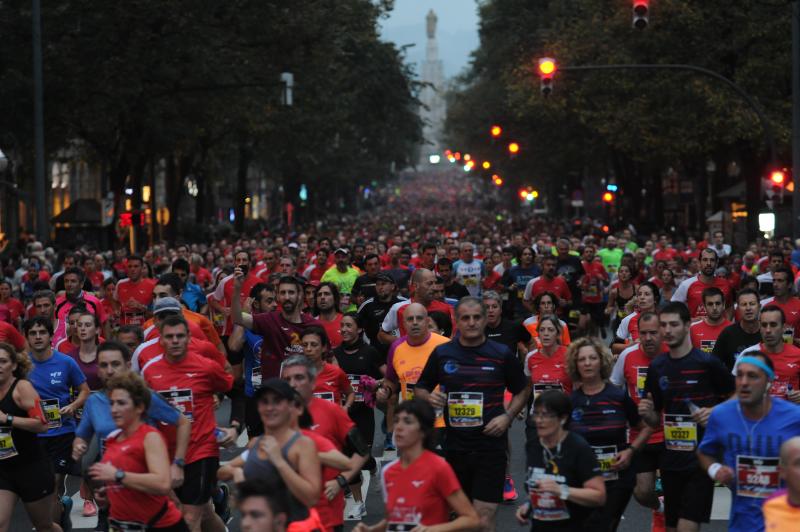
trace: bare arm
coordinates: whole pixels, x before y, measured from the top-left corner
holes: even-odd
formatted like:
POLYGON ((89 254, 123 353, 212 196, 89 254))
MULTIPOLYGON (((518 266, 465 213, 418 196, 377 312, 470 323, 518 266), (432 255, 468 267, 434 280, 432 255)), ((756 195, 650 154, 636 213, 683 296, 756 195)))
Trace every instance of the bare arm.
MULTIPOLYGON (((13 396, 14 401, 24 410, 30 415, 33 414, 33 417, 28 417, 14 416, 11 426, 14 428, 24 430, 35 433, 43 433, 47 431, 48 427, 39 403, 39 398, 38 394, 28 380, 20 380, 15 388, 13 396)), ((6 413, 0 411, 0 421, 6 422, 6 413)))
POLYGON ((241 302, 241 286, 244 278, 244 274, 240 268, 236 268, 234 271, 231 312, 231 318, 234 324, 239 325, 251 330, 253 329, 253 321, 252 316, 243 314, 241 302))

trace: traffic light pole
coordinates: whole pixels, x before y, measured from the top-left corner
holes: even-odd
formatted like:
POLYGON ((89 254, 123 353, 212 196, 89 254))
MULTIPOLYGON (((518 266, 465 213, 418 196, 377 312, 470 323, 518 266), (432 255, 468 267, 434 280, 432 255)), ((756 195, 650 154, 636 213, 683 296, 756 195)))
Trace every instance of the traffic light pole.
MULTIPOLYGON (((761 107, 752 97, 733 81, 711 70, 698 66, 686 64, 614 64, 610 65, 559 66, 559 70, 568 71, 611 70, 680 70, 698 73, 722 82, 739 95, 750 107, 758 118, 761 124, 772 167, 777 168, 777 158, 773 132, 771 127, 761 107)), ((756 213, 761 197, 761 180, 759 176, 749 179, 746 183, 746 202, 748 214, 748 232, 752 238, 757 234, 757 218, 756 213)), ((797 79, 793 96, 795 100, 793 119, 793 157, 795 165, 800 166, 800 111, 799 96, 796 87, 800 86, 799 68, 796 63, 793 69, 793 80, 797 79)), ((800 211, 800 183, 795 182, 795 189, 793 195, 793 220, 792 229, 795 236, 800 234, 796 229, 800 222, 798 215, 800 211)), ((793 29, 799 24, 798 13, 800 13, 799 0, 795 0, 794 4, 793 29)), ((799 45, 795 37, 793 45, 793 52, 799 45)), ((794 61, 799 64, 798 54, 793 54, 794 61)), ((793 34, 800 34, 800 29, 793 34)), ((794 172, 793 180, 797 179, 794 172)))

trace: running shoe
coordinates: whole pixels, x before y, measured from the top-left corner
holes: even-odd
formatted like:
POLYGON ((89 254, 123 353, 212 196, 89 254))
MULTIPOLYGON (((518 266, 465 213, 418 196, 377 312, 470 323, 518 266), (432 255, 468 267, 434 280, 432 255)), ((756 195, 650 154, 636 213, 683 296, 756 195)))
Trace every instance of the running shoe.
POLYGON ((227 523, 231 517, 231 511, 229 503, 230 495, 230 489, 226 483, 220 483, 216 492, 212 497, 215 513, 220 517, 223 523, 227 523))
POLYGON ((503 495, 503 499, 504 503, 509 503, 513 502, 517 500, 518 496, 517 492, 515 488, 514 482, 510 475, 506 475, 504 484, 503 495))
POLYGON ((71 497, 65 496, 61 496, 61 502, 63 506, 63 512, 59 524, 64 532, 71 532, 72 530, 71 512, 73 507, 73 501, 71 497))
POLYGON ((359 503, 355 503, 352 507, 346 518, 348 520, 360 520, 367 515, 365 502, 361 502, 359 503))
POLYGON ((84 501, 82 515, 85 517, 91 517, 97 515, 97 507, 93 501, 88 499, 84 501))

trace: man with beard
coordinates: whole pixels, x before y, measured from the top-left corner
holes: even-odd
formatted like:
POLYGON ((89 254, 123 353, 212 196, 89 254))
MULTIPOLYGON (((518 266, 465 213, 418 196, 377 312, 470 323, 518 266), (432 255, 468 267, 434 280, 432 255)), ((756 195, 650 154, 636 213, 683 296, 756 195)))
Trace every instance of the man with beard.
POLYGON ((366 272, 355 280, 351 294, 354 299, 356 304, 360 306, 368 299, 376 297, 376 288, 377 276, 380 271, 380 260, 377 254, 369 254, 364 257, 363 265, 366 272))
POLYGON ((565 280, 573 296, 573 308, 577 310, 577 307, 580 301, 580 288, 578 282, 583 274, 583 266, 580 258, 570 253, 570 244, 568 240, 564 238, 559 238, 556 243, 557 256, 556 269, 556 273, 565 280))
POLYGON ((279 377, 281 363, 285 358, 294 354, 303 354, 300 339, 302 331, 310 325, 323 326, 320 322, 309 315, 301 313, 303 294, 303 283, 299 278, 291 276, 282 276, 278 283, 277 297, 279 309, 272 312, 264 312, 250 316, 242 313, 240 290, 245 275, 241 268, 235 268, 234 273, 234 286, 231 310, 232 323, 240 325, 264 338, 261 347, 261 373, 263 379, 279 377))
POLYGON ((701 466, 712 480, 728 486, 732 489, 729 525, 729 530, 735 532, 756 532, 766 530, 761 509, 763 503, 782 486, 779 477, 779 460, 781 444, 800 433, 800 410, 790 403, 771 396, 770 391, 776 376, 769 356, 756 350, 741 357, 736 369, 736 397, 717 406, 711 413, 705 435, 698 449, 698 458, 701 466))
POLYGON ((699 321, 693 323, 690 329, 691 340, 694 347, 698 348, 705 352, 711 353, 719 336, 724 329, 731 325, 730 321, 725 318, 725 304, 724 295, 721 290, 715 287, 711 287, 704 290, 702 295, 705 309, 705 316, 699 321))
POLYGON ((685 280, 678 286, 670 301, 686 303, 692 319, 704 316, 706 312, 702 295, 705 288, 716 287, 723 291, 726 307, 732 308, 732 291, 729 283, 726 279, 714 276, 718 263, 718 257, 713 249, 705 248, 700 255, 700 273, 685 280))
POLYGON ((759 294, 753 289, 746 288, 737 293, 737 309, 739 316, 738 321, 724 329, 719 335, 712 351, 713 355, 721 360, 732 371, 736 359, 743 350, 761 341, 759 318, 759 294))
POLYGON ((364 301, 358 310, 358 315, 370 344, 376 348, 385 360, 389 345, 379 341, 378 337, 381 325, 389 311, 395 304, 405 300, 397 295, 396 285, 394 279, 383 271, 376 275, 375 286, 376 296, 364 301))
POLYGON ((800 299, 792 294, 792 284, 793 274, 791 269, 786 266, 781 266, 772 272, 772 277, 774 296, 765 299, 761 301, 761 307, 772 306, 777 306, 783 311, 786 318, 785 328, 783 334, 783 339, 785 343, 793 343, 797 331, 800 332, 800 299))
POLYGON ((709 522, 713 497, 714 483, 698 465, 696 451, 698 442, 702 441, 704 430, 712 410, 720 401, 734 393, 734 384, 732 376, 719 359, 692 347, 689 336, 690 312, 684 303, 672 302, 664 307, 659 316, 660 328, 669 352, 657 356, 648 368, 645 385, 646 397, 641 399, 638 406, 639 415, 653 428, 660 428, 663 419, 665 450, 662 456, 660 468, 665 500, 665 524, 668 530, 698 531, 701 523, 709 522))

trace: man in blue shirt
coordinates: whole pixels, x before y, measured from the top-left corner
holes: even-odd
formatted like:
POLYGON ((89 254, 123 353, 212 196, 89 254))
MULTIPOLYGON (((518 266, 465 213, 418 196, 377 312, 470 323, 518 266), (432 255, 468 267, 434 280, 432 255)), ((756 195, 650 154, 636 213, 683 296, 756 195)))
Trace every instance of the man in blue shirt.
POLYGON ((89 389, 84 375, 73 358, 52 349, 53 323, 45 317, 37 316, 26 321, 23 327, 26 338, 31 349, 29 356, 33 366, 27 377, 41 398, 41 403, 48 425, 48 431, 39 435, 44 448, 53 463, 55 474, 55 489, 59 501, 54 505, 53 516, 55 522, 71 527, 69 516, 73 499, 64 496, 66 474, 80 475, 79 466, 72 460, 71 451, 76 427, 75 412, 82 407, 89 394, 89 389))
POLYGON ((771 397, 769 391, 775 376, 773 362, 764 354, 756 350, 740 358, 736 370, 736 396, 713 409, 702 441, 698 448, 698 458, 701 466, 713 480, 727 485, 733 491, 728 530, 735 532, 757 532, 765 530, 761 508, 765 500, 781 486, 779 471, 780 448, 783 442, 800 433, 800 407, 779 398, 771 397))
POLYGON ((207 299, 201 287, 197 284, 190 282, 190 267, 188 261, 182 258, 178 258, 172 264, 172 272, 176 274, 184 284, 180 296, 181 301, 191 310, 195 312, 202 312, 207 303, 207 299))

